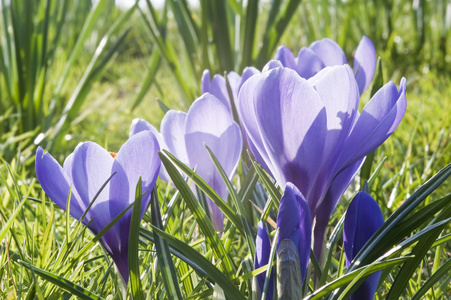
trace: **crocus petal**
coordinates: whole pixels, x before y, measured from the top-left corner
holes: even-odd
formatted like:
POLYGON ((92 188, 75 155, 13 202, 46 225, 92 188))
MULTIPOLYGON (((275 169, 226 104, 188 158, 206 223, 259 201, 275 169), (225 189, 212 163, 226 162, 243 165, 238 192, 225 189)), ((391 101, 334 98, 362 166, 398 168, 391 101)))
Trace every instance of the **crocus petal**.
POLYGON ((280 61, 283 66, 288 68, 295 69, 296 65, 295 58, 292 51, 287 47, 285 46, 280 46, 277 50, 274 59, 280 61))
MULTIPOLYGON (((67 171, 71 174, 74 186, 77 190, 83 203, 87 207, 93 199, 94 199, 101 188, 111 176, 111 170, 114 160, 110 153, 94 142, 86 142, 78 145, 73 153, 73 160, 72 169, 67 171)), ((91 214, 93 214, 94 219, 93 223, 98 225, 97 228, 91 228, 96 234, 111 221, 109 214, 105 213, 105 211, 96 211, 95 208, 98 205, 109 200, 109 182, 97 197, 95 202, 91 208, 91 214)))
POLYGON ((50 153, 44 153, 44 150, 40 147, 37 148, 35 163, 36 174, 40 184, 47 196, 55 202, 58 206, 64 210, 66 210, 67 199, 70 191, 71 193, 71 202, 70 211, 73 217, 79 220, 86 208, 85 204, 81 200, 76 190, 71 184, 72 180, 70 178, 57 161, 52 157, 50 153))
POLYGON ((168 150, 173 154, 181 161, 186 164, 189 164, 188 155, 186 151, 185 138, 185 127, 186 113, 172 110, 171 110, 166 113, 161 122, 161 133, 168 150))
MULTIPOLYGON (((121 148, 117 154, 112 167, 112 173, 117 172, 117 176, 113 176, 110 186, 110 195, 120 195, 119 200, 115 197, 110 199, 110 210, 113 218, 116 216, 135 200, 136 187, 140 177, 142 181, 142 193, 146 195, 142 199, 142 207, 147 207, 150 199, 150 194, 155 184, 158 174, 161 162, 158 155, 159 145, 155 136, 151 132, 145 131, 132 136, 121 148), (127 198, 129 202, 121 200, 127 198), (123 184, 128 182, 128 187, 123 184)), ((141 218, 145 211, 143 209, 141 218)))
MULTIPOLYGON (((98 215, 104 214, 109 215, 107 224, 102 224, 104 227, 120 213, 135 201, 136 193, 136 186, 140 177, 142 181, 142 192, 144 195, 141 201, 141 219, 150 201, 150 194, 155 184, 158 175, 161 162, 158 155, 159 147, 156 137, 148 131, 143 131, 131 137, 121 148, 117 154, 112 167, 112 173, 116 173, 113 177, 110 183, 109 198, 108 202, 102 203, 98 206, 93 207, 93 211, 98 215)), ((103 236, 105 247, 111 255, 123 277, 128 279, 128 241, 130 225, 130 220, 132 211, 130 210, 103 236)))
POLYGON ((315 182, 321 164, 326 132, 326 113, 323 101, 313 87, 293 70, 279 67, 261 75, 261 83, 254 95, 254 105, 258 124, 263 143, 270 160, 267 164, 278 183, 284 188, 287 181, 293 182, 301 191, 309 191, 315 182))
MULTIPOLYGON (((348 267, 353 259, 370 238, 380 227, 384 222, 384 217, 376 201, 371 196, 364 192, 359 192, 354 198, 348 208, 344 221, 343 236, 346 264, 348 267)), ((360 299, 373 299, 380 276, 380 271, 369 276, 350 298, 355 300, 360 299)))
POLYGON ((363 36, 356 50, 354 59, 354 63, 353 68, 356 80, 358 84, 360 95, 367 89, 373 78, 376 68, 376 53, 374 45, 371 40, 367 36, 363 36))
POLYGON ((314 52, 315 52, 318 57, 320 57, 325 66, 330 66, 346 64, 347 62, 346 57, 341 47, 334 41, 325 37, 323 40, 316 41, 311 44, 309 48, 314 52))
MULTIPOLYGON (((269 260, 271 247, 271 243, 268 234, 264 225, 262 221, 259 221, 255 246, 255 258, 254 262, 255 270, 268 264, 269 260)), ((261 291, 263 291, 264 286, 264 282, 266 277, 267 271, 258 275, 257 276, 257 281, 259 285, 261 291)), ((273 291, 273 286, 272 273, 269 281, 269 285, 267 291, 267 295, 268 295, 267 299, 272 299, 273 291)))
POLYGON ((292 183, 288 182, 285 188, 284 192, 280 201, 279 210, 277 217, 277 228, 279 228, 279 235, 277 243, 277 249, 279 246, 281 241, 285 239, 290 239, 297 247, 299 256, 302 279, 304 281, 307 269, 310 254, 311 242, 311 219, 309 206, 304 197, 301 193, 292 183))
POLYGON ((325 65, 322 60, 312 49, 303 47, 299 52, 296 61, 296 67, 294 68, 300 76, 306 79, 310 78, 316 74, 325 67, 325 65))
POLYGON ((365 107, 359 117, 350 135, 340 158, 340 168, 346 167, 370 153, 383 143, 393 132, 397 127, 403 118, 406 108, 406 80, 402 78, 399 92, 393 82, 386 83, 373 97, 365 107))
POLYGON ((239 118, 241 121, 246 133, 247 146, 257 161, 268 173, 272 174, 267 164, 270 160, 266 152, 259 130, 253 103, 254 95, 255 91, 261 86, 261 74, 248 79, 241 89, 238 98, 236 105, 239 118))
POLYGON ((208 93, 213 95, 225 105, 230 112, 232 112, 226 81, 224 77, 216 73, 210 81, 210 72, 207 70, 205 70, 202 76, 201 83, 201 94, 208 93))
POLYGON ((227 76, 229 82, 233 97, 233 101, 236 107, 239 92, 243 84, 252 76, 256 74, 259 74, 260 72, 259 70, 253 67, 246 67, 243 71, 241 76, 240 76, 235 72, 230 72, 227 76))
MULTIPOLYGON (((237 167, 242 148, 242 140, 240 128, 233 120, 232 116, 227 109, 217 98, 212 95, 207 93, 196 100, 192 105, 186 117, 185 130, 185 141, 189 162, 191 167, 196 167, 197 172, 223 198, 227 198, 228 192, 224 182, 222 178, 211 160, 204 144, 208 146, 215 155, 221 165, 228 176, 232 177, 237 167)), ((222 229, 223 214, 216 205, 210 202, 210 214, 217 229, 222 229)))
MULTIPOLYGON (((158 142, 160 150, 161 149, 168 149, 162 137, 162 136, 154 126, 145 120, 137 118, 132 121, 129 136, 130 137, 140 132, 145 131, 150 131, 154 135, 158 142)), ((159 175, 160 179, 168 183, 170 179, 169 175, 163 165, 162 163, 160 167, 160 171, 159 175)))
POLYGON ((325 134, 325 142, 324 147, 323 160, 320 166, 321 171, 317 180, 318 183, 312 192, 306 191, 306 196, 310 199, 309 203, 313 210, 316 206, 316 202, 321 200, 326 186, 320 186, 329 183, 335 174, 331 172, 346 142, 356 117, 358 107, 359 97, 358 88, 351 69, 348 65, 327 67, 307 81, 313 85, 324 104, 326 108, 327 120, 327 130, 325 134))
POLYGON ((271 60, 266 64, 262 70, 262 73, 264 73, 270 70, 278 68, 282 68, 283 66, 281 62, 277 60, 271 60))

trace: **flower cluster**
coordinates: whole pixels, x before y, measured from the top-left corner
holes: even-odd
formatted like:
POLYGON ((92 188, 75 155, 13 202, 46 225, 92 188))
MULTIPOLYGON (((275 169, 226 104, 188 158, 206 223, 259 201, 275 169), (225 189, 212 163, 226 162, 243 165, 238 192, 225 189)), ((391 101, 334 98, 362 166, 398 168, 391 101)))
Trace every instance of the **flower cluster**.
MULTIPOLYGON (((170 178, 160 161, 157 152, 161 149, 167 149, 186 165, 193 169, 225 200, 228 196, 228 191, 222 178, 209 156, 205 146, 210 148, 231 180, 234 176, 244 145, 284 192, 280 202, 277 218, 278 237, 276 248, 294 249, 302 282, 306 277, 312 243, 315 255, 319 259, 327 225, 337 203, 359 170, 366 156, 382 144, 394 131, 403 117, 406 107, 406 79, 401 79, 399 90, 393 82, 388 83, 375 93, 363 109, 359 111, 360 95, 367 89, 373 78, 376 66, 376 56, 373 44, 367 37, 363 37, 355 53, 353 68, 348 65, 344 51, 331 39, 320 40, 299 51, 297 58, 287 47, 280 47, 274 58, 261 71, 249 66, 240 75, 231 71, 226 78, 216 74, 211 78, 207 69, 201 79, 202 96, 193 102, 187 113, 171 110, 167 112, 161 123, 160 131, 143 119, 134 119, 130 131, 130 137, 115 158, 98 145, 90 142, 79 145, 61 167, 51 156, 39 148, 36 155, 36 172, 44 191, 61 208, 66 209, 66 200, 70 192, 72 198, 70 212, 74 218, 80 218, 97 193, 98 197, 82 221, 95 233, 100 232, 107 224, 133 201, 137 178, 142 177, 144 191, 153 190, 158 173, 162 180, 169 182, 170 178), (238 114, 239 124, 234 120, 234 110, 238 114), (99 192, 100 188, 112 176, 111 181, 99 192)), ((348 209, 344 230, 346 259, 348 264, 383 220, 380 216, 368 215, 368 208, 378 205, 365 194, 358 194, 348 209), (362 226, 363 219, 375 221, 362 226)), ((113 259, 124 279, 128 278, 127 248, 131 214, 127 212, 102 238, 101 243, 113 259)), ((255 269, 268 264, 271 244, 264 222, 258 224, 255 259, 255 269)), ((210 218, 216 230, 222 231, 224 222, 224 213, 209 199, 208 206, 210 218)), ((258 285, 263 289, 264 273, 257 276, 258 285)), ((271 299, 273 287, 271 278, 266 295, 271 299)), ((148 192, 143 199, 143 209, 149 202, 148 192)), ((374 293, 375 285, 370 283, 369 294, 374 293)), ((377 276, 373 275, 368 282, 374 282, 377 276)), ((278 289, 283 289, 283 281, 278 289)))

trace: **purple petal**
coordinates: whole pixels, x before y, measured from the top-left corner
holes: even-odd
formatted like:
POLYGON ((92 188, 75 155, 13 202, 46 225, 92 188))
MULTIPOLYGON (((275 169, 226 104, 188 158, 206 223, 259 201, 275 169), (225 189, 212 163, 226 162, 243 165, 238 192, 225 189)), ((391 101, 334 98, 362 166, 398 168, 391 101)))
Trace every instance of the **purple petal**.
POLYGON ((364 108, 355 125, 349 137, 345 148, 341 156, 339 166, 342 168, 347 166, 362 158, 380 146, 394 131, 401 121, 406 109, 406 81, 403 77, 400 86, 399 92, 393 82, 387 83, 378 91, 364 108))
MULTIPOLYGON (((268 234, 264 225, 261 220, 258 224, 257 236, 256 238, 254 267, 257 269, 264 266, 268 264, 269 260, 271 247, 271 243, 268 234)), ((267 271, 258 275, 257 276, 257 280, 261 291, 263 291, 264 283, 266 277, 267 271)), ((272 278, 270 278, 270 284, 268 287, 267 294, 268 296, 273 294, 273 289, 272 278)))
MULTIPOLYGON (((343 232, 344 248, 346 260, 346 265, 349 266, 352 260, 357 254, 369 239, 380 227, 384 222, 384 217, 376 201, 369 195, 363 192, 359 192, 351 202, 346 213, 344 224, 343 232)), ((380 276, 380 271, 372 275, 365 280, 364 284, 361 285, 352 296, 351 299, 373 299, 380 276)))
MULTIPOLYGON (((82 202, 87 207, 111 175, 111 171, 114 160, 110 153, 94 142, 85 142, 77 146, 73 153, 73 160, 72 169, 66 171, 72 175, 73 184, 80 196, 82 202)), ((96 210, 96 206, 101 205, 103 202, 108 203, 110 196, 108 191, 110 183, 108 183, 98 196, 90 211, 95 221, 90 225, 90 229, 96 234, 111 221, 108 212, 96 210)))
POLYGON ((116 216, 132 203, 135 201, 135 197, 136 187, 140 177, 142 181, 142 194, 147 193, 142 199, 142 209, 141 218, 144 213, 144 208, 146 208, 150 198, 150 194, 155 184, 158 174, 161 162, 158 155, 159 147, 157 139, 152 133, 145 131, 132 136, 121 148, 117 154, 112 167, 112 173, 117 172, 117 174, 112 178, 110 186, 110 209, 112 219, 116 216))
POLYGON ((368 194, 364 192, 359 192, 351 202, 346 213, 343 232, 344 247, 347 267, 349 266, 352 260, 358 253, 368 240, 384 222, 384 217, 376 201, 368 194))
POLYGON ((261 86, 263 75, 259 74, 247 80, 240 91, 236 105, 239 118, 246 134, 246 139, 249 149, 260 165, 269 173, 271 173, 267 164, 270 162, 261 138, 254 109, 253 102, 255 91, 261 86))
POLYGON ((168 150, 173 154, 181 161, 186 164, 190 163, 189 162, 188 157, 186 150, 185 137, 185 127, 186 113, 172 110, 171 110, 166 113, 161 122, 161 131, 162 137, 166 145, 168 150))
POLYGON ((221 75, 215 74, 210 81, 210 72, 207 70, 205 70, 202 77, 201 82, 201 94, 209 93, 213 95, 225 105, 230 112, 232 112, 231 104, 227 87, 226 79, 221 75))
POLYGON ((277 50, 274 59, 280 61, 282 65, 283 66, 288 68, 295 69, 296 65, 295 58, 292 51, 287 47, 285 46, 280 46, 277 50))
MULTIPOLYGON (((159 145, 159 149, 168 149, 168 148, 165 143, 162 136, 154 126, 145 120, 137 118, 133 120, 131 125, 129 137, 130 137, 140 132, 145 131, 149 131, 154 134, 154 135, 157 140, 159 145)), ((162 163, 160 167, 160 171, 159 175, 160 179, 168 183, 170 179, 169 175, 163 165, 162 163)))
POLYGON ((292 183, 288 182, 285 188, 284 192, 280 201, 279 210, 277 217, 277 228, 279 228, 279 235, 277 243, 277 249, 281 241, 285 239, 289 239, 297 246, 301 267, 302 281, 304 281, 307 269, 310 254, 311 244, 311 225, 310 208, 304 197, 301 193, 292 183))
POLYGON ((283 188, 288 181, 293 182, 308 198, 308 193, 314 185, 321 164, 327 126, 326 112, 323 102, 313 87, 304 79, 298 76, 296 72, 290 69, 278 68, 263 74, 260 84, 256 90, 253 98, 257 121, 264 146, 270 161, 266 162, 279 185, 283 188))
POLYGON ((327 130, 325 134, 325 142, 324 147, 323 160, 320 166, 320 173, 315 188, 308 195, 309 203, 313 210, 316 206, 315 202, 321 200, 324 195, 326 186, 336 174, 331 172, 340 154, 340 150, 344 147, 345 143, 357 116, 359 97, 358 88, 351 69, 347 64, 341 66, 327 67, 307 81, 313 85, 324 104, 326 108, 327 120, 327 130))
MULTIPOLYGON (((223 199, 227 198, 228 192, 223 180, 210 158, 204 144, 208 146, 215 155, 228 177, 232 178, 237 167, 242 149, 242 140, 240 128, 233 120, 232 116, 224 105, 215 97, 207 93, 196 100, 192 105, 186 117, 185 130, 185 141, 190 167, 196 167, 196 171, 223 199)), ((210 213, 214 222, 216 222, 217 229, 222 227, 223 214, 216 205, 211 202, 210 209, 210 213)))
POLYGON ((299 52, 296 60, 296 64, 295 69, 300 76, 306 79, 310 78, 316 74, 325 67, 325 66, 322 60, 312 49, 303 47, 299 52))
POLYGON ((242 75, 240 76, 235 72, 230 72, 227 76, 232 93, 233 97, 233 100, 236 106, 237 101, 239 92, 243 84, 252 76, 256 74, 259 74, 260 72, 259 70, 253 67, 246 67, 243 71, 242 75))
POLYGON ((270 70, 278 68, 282 68, 283 66, 281 62, 277 60, 271 60, 266 64, 262 70, 262 73, 264 73, 270 70))
POLYGON ((356 50, 354 60, 354 64, 353 68, 356 80, 358 84, 360 95, 367 89, 373 78, 376 68, 376 53, 374 45, 371 40, 367 36, 363 36, 356 50))
POLYGON ((71 197, 70 214, 78 220, 86 209, 86 205, 81 201, 77 191, 73 186, 71 190, 72 181, 57 161, 52 157, 50 153, 44 153, 44 150, 39 146, 36 153, 35 164, 36 174, 40 184, 48 197, 57 205, 61 208, 66 211, 67 199, 70 191, 71 193, 71 197))
POLYGON ((314 52, 315 52, 318 57, 320 57, 325 66, 329 66, 340 65, 346 64, 347 62, 345 54, 340 46, 334 41, 327 38, 321 39, 323 40, 316 41, 311 44, 309 48, 314 52))

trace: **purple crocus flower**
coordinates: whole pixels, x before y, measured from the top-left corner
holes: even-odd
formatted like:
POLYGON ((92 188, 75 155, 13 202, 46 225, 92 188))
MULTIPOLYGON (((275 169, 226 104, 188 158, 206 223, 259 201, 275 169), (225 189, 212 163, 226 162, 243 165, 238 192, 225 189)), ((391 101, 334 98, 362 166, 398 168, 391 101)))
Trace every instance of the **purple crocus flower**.
MULTIPOLYGON (((109 152, 94 142, 87 142, 79 144, 72 153, 66 158, 62 167, 49 153, 45 153, 41 147, 37 149, 35 166, 38 179, 47 196, 57 205, 65 211, 69 193, 71 194, 70 215, 76 219, 80 219, 87 208, 106 181, 112 176, 111 180, 100 193, 82 221, 96 235, 134 201, 136 188, 139 178, 142 178, 142 193, 143 191, 141 219, 150 201, 150 192, 154 187, 159 172, 160 160, 158 154, 159 148, 156 138, 149 132, 143 132, 132 137, 122 146, 117 155, 109 152)), ((104 248, 112 258, 125 282, 128 282, 129 273, 128 256, 128 238, 132 211, 128 210, 103 236, 100 241, 104 248)))
MULTIPOLYGON (((257 236, 255 246, 255 257, 254 264, 255 270, 268 264, 269 260, 271 247, 271 243, 268 234, 264 225, 261 220, 258 224, 257 236)), ((272 272, 268 284, 267 295, 266 300, 271 300, 273 295, 273 274, 272 272)), ((267 271, 256 276, 260 291, 263 291, 264 285, 265 280, 267 271)))
MULTIPOLYGON (((326 38, 314 42, 308 47, 302 47, 296 58, 290 49, 285 46, 280 46, 277 51, 275 56, 275 60, 279 60, 283 66, 293 69, 303 78, 308 79, 316 74, 325 67, 330 66, 347 64, 347 60, 345 54, 340 46, 335 41, 326 38)), ((363 36, 359 44, 355 53, 353 70, 359 87, 360 95, 366 90, 373 78, 376 67, 376 55, 375 48, 371 40, 367 37, 363 36)))
MULTIPOLYGON (((240 128, 234 120, 227 107, 213 95, 206 93, 194 102, 187 113, 171 110, 166 113, 161 123, 161 148, 167 149, 181 161, 192 168, 196 168, 196 173, 200 176, 225 200, 228 195, 228 190, 219 172, 210 158, 205 146, 206 144, 212 151, 231 180, 238 165, 242 149, 242 137, 240 128)), ((215 229, 222 230, 224 216, 222 212, 209 198, 209 212, 215 229)), ((141 130, 152 130, 153 126, 142 120, 135 120, 130 132, 131 136, 141 130)))
MULTIPOLYGON (((353 259, 358 253, 372 235, 381 227, 384 222, 384 217, 377 202, 368 194, 364 192, 359 192, 354 198, 349 206, 345 216, 343 234, 345 258, 346 258, 346 265, 348 268, 353 259)), ((373 299, 381 273, 380 271, 369 276, 365 281, 354 293, 350 298, 352 300, 358 300, 373 299)))
POLYGON ((296 247, 299 255, 302 282, 304 282, 307 270, 311 246, 311 231, 312 233, 310 210, 308 204, 299 189, 290 182, 287 182, 284 192, 280 201, 279 209, 277 217, 277 228, 279 228, 279 237, 277 243, 277 250, 280 244, 284 239, 288 239, 292 241, 296 247))
POLYGON ((393 82, 387 83, 376 93, 360 113, 358 112, 359 94, 357 83, 352 70, 348 65, 326 67, 308 80, 300 77, 293 69, 278 67, 249 78, 240 90, 237 107, 243 125, 248 136, 280 186, 284 189, 288 181, 292 182, 301 192, 309 204, 314 228, 314 244, 315 254, 319 257, 326 227, 336 204, 359 170, 365 156, 370 153, 385 141, 397 127, 405 113, 406 105, 405 89, 406 81, 402 78, 399 91, 393 82))

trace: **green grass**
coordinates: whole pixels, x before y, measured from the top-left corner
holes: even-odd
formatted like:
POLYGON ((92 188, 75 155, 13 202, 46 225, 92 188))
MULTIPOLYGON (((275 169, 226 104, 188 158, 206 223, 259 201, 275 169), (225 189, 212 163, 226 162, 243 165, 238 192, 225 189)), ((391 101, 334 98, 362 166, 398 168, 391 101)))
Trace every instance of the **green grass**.
MULTIPOLYGON (((139 264, 135 259, 133 267, 139 274, 133 278, 136 285, 124 287, 117 275, 112 261, 98 243, 92 242, 95 236, 47 199, 36 179, 33 164, 35 131, 21 131, 21 125, 14 121, 14 111, 2 110, 1 121, 8 129, 1 132, 0 141, 5 159, 0 165, 0 299, 121 299, 126 294, 134 294, 136 299, 175 299, 181 296, 190 299, 220 298, 223 292, 230 300, 250 297, 253 292, 252 277, 263 270, 253 270, 252 245, 260 215, 248 202, 248 196, 273 218, 278 199, 268 200, 267 195, 276 195, 280 192, 253 167, 242 164, 235 179, 229 186, 231 196, 228 201, 214 196, 215 192, 192 174, 192 180, 230 215, 222 235, 215 233, 201 203, 197 202, 181 178, 173 177, 176 188, 160 181, 149 210, 140 225, 140 238, 133 236, 139 264)), ((295 51, 316 39, 326 36, 338 39, 349 56, 355 48, 362 34, 372 37, 382 58, 385 81, 392 80, 397 84, 403 75, 407 78, 407 112, 398 129, 375 153, 371 174, 381 164, 379 172, 370 185, 370 192, 380 205, 386 220, 432 177, 451 163, 451 80, 446 71, 449 54, 443 52, 441 41, 450 45, 449 33, 441 27, 447 24, 442 15, 433 11, 446 1, 429 2, 419 1, 425 13, 423 22, 418 22, 418 10, 413 10, 410 2, 398 0, 394 2, 391 19, 384 15, 373 28, 370 23, 375 17, 375 6, 383 5, 385 15, 391 1, 348 1, 347 5, 339 6, 337 1, 325 18, 321 11, 327 1, 318 1, 318 5, 302 2, 280 41, 295 51), (396 43, 394 38, 404 32, 402 42, 396 43)), ((135 118, 144 118, 158 127, 163 114, 156 99, 175 109, 186 110, 189 105, 166 61, 162 61, 153 82, 136 108, 132 109, 156 51, 140 15, 136 13, 123 27, 133 26, 128 35, 91 86, 75 116, 52 152, 60 162, 82 141, 92 140, 112 151, 117 151, 127 138, 131 121, 135 118)), ((400 239, 393 243, 402 247, 399 251, 382 259, 381 263, 370 268, 385 267, 375 299, 397 298, 410 299, 415 296, 422 299, 440 299, 440 295, 450 294, 450 270, 451 228, 449 224, 451 182, 448 178, 408 214, 411 222, 400 223, 400 228, 407 228, 400 239)), ((318 284, 311 277, 305 288, 312 300, 321 295, 320 284, 326 293, 341 286, 341 293, 356 277, 358 272, 345 276, 341 235, 338 229, 333 237, 329 264, 320 267, 324 275, 318 284)), ((84 18, 82 13, 69 17, 70 29, 63 37, 49 76, 49 86, 54 87, 67 61, 84 18)), ((69 98, 89 64, 90 57, 81 56, 74 63, 61 94, 61 109, 69 98)), ((339 222, 359 184, 357 179, 341 200, 330 222, 328 237, 339 222)), ((168 39, 182 52, 174 20, 168 22, 168 39)), ((170 166, 179 163, 165 156, 165 164, 170 166)), ((385 242, 397 240, 387 232, 385 242)), ((98 30, 104 34, 109 26, 105 24, 98 30)), ((264 26, 257 27, 257 36, 261 36, 264 26)), ((361 98, 365 104, 369 96, 368 92, 361 98)), ((94 51, 96 46, 88 43, 86 47, 94 51)), ((197 11, 193 11, 194 20, 200 17, 197 11)), ((52 92, 48 91, 44 95, 51 98, 52 92)), ((262 14, 262 25, 267 18, 262 14)))

